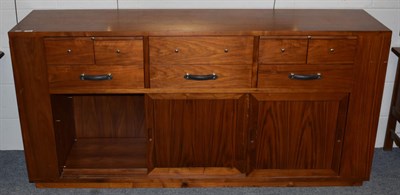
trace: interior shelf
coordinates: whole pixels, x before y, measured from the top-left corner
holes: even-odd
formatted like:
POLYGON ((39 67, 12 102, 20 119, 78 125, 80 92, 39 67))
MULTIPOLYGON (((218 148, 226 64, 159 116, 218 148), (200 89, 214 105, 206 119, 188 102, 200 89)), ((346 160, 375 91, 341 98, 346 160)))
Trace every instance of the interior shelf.
POLYGON ((146 168, 146 140, 143 138, 85 138, 81 139, 78 139, 73 146, 66 162, 65 169, 109 169, 142 168, 146 168))

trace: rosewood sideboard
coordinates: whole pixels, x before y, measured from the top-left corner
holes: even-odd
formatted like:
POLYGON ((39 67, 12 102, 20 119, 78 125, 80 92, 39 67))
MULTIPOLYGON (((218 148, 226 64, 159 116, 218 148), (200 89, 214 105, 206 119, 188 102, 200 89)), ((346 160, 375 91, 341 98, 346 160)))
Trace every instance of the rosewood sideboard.
POLYGON ((391 38, 391 31, 363 10, 34 10, 9 32, 9 36, 17 98, 29 179, 39 187, 188 187, 360 185, 369 180, 391 38))

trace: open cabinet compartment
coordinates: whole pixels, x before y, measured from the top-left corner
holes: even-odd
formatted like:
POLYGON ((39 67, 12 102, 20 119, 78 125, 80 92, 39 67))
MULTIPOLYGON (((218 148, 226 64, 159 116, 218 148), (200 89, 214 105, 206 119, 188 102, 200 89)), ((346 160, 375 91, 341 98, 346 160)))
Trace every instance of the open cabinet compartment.
POLYGON ((114 172, 117 174, 147 173, 147 168, 146 161, 147 155, 146 134, 144 124, 144 95, 51 95, 52 103, 53 115, 58 161, 60 169, 60 174, 64 177, 71 175, 82 174, 93 175, 114 172))

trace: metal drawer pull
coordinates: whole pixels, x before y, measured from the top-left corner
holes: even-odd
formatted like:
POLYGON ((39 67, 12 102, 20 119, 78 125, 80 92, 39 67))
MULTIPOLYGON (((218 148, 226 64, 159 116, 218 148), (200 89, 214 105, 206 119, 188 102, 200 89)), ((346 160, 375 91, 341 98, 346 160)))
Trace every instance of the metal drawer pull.
POLYGON ((284 53, 285 52, 285 48, 281 48, 281 52, 284 53))
POLYGON ((224 50, 225 53, 228 53, 229 51, 228 47, 227 49, 226 47, 224 50))
POLYGON ((322 77, 321 73, 313 74, 300 74, 290 73, 288 77, 290 78, 288 79, 299 80, 317 80, 322 78, 322 77))
POLYGON ((185 79, 188 80, 215 80, 219 77, 214 73, 207 75, 191 75, 188 73, 187 72, 184 76, 185 79))
POLYGON ((67 53, 71 53, 72 51, 73 50, 69 49, 68 48, 67 53))
POLYGON ((179 53, 179 48, 176 48, 175 51, 175 53, 179 53))
POLYGON ((334 48, 330 48, 329 50, 331 53, 335 52, 335 49, 334 48))
POLYGON ((120 54, 118 53, 120 53, 122 52, 118 49, 117 48, 116 53, 120 54))
POLYGON ((80 80, 92 80, 96 81, 96 80, 100 81, 101 80, 112 80, 112 78, 113 78, 111 73, 110 73, 103 75, 85 75, 83 72, 80 76, 80 80))

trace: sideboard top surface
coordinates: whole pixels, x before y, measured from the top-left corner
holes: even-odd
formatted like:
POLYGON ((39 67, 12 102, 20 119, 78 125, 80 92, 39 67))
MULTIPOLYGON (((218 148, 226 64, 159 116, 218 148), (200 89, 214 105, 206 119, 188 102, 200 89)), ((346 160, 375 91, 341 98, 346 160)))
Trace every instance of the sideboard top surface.
POLYGON ((277 35, 285 33, 297 34, 307 32, 344 32, 359 31, 363 32, 374 31, 391 31, 363 10, 321 10, 313 9, 309 10, 291 9, 276 10, 256 9, 209 9, 187 10, 167 9, 156 10, 146 9, 140 10, 34 10, 10 31, 10 35, 15 34, 12 32, 23 32, 56 33, 71 32, 68 35, 94 35, 107 33, 115 35, 174 35, 267 35, 277 35))

